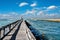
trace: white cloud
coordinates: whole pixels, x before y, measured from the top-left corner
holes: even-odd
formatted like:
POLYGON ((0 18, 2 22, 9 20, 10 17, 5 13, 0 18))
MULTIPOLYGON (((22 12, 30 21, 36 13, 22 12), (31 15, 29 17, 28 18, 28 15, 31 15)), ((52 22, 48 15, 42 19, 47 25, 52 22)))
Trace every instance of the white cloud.
POLYGON ((50 14, 46 14, 46 16, 51 16, 52 17, 58 15, 53 13, 52 13, 50 14))
POLYGON ((33 7, 37 5, 38 4, 34 3, 29 6, 33 7))
POLYGON ((0 13, 0 19, 14 19, 12 20, 17 19, 18 19, 20 15, 18 13, 14 12, 10 12, 6 14, 4 14, 0 13))
POLYGON ((52 6, 50 6, 46 9, 54 9, 58 6, 54 6, 55 5, 52 6))
POLYGON ((40 11, 36 14, 39 15, 44 15, 44 12, 42 11, 40 11))
POLYGON ((17 15, 19 14, 15 12, 11 12, 8 14, 13 15, 17 15))
POLYGON ((36 10, 30 10, 32 11, 28 10, 27 9, 26 14, 35 14, 36 10))
POLYGON ((5 19, 10 18, 10 15, 6 14, 0 14, 0 19, 5 19))
POLYGON ((50 14, 50 16, 56 16, 56 14, 50 14))
POLYGON ((23 2, 18 5, 21 7, 29 4, 27 2, 23 2))
POLYGON ((31 17, 43 18, 56 18, 60 17, 59 14, 60 16, 59 12, 55 12, 52 10, 50 12, 50 8, 51 9, 57 9, 58 6, 50 6, 48 7, 41 7, 46 9, 44 9, 44 10, 40 8, 33 8, 32 10, 28 10, 25 12, 26 13, 22 15, 29 17, 33 16, 31 17), (49 10, 49 11, 48 12, 48 10, 49 10), (52 13, 52 11, 53 11, 53 12, 52 13))
POLYGON ((38 11, 36 16, 39 18, 55 18, 60 17, 58 15, 60 14, 56 13, 48 13, 47 11, 41 10, 43 11, 38 11))

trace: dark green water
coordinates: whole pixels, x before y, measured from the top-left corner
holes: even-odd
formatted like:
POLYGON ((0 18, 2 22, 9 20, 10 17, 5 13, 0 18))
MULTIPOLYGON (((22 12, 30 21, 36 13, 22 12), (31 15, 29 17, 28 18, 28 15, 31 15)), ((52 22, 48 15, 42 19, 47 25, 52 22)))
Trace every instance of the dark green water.
POLYGON ((46 21, 34 20, 28 20, 29 22, 32 26, 33 27, 39 31, 40 33, 44 33, 47 37, 49 40, 60 40, 60 22, 50 22, 46 21))

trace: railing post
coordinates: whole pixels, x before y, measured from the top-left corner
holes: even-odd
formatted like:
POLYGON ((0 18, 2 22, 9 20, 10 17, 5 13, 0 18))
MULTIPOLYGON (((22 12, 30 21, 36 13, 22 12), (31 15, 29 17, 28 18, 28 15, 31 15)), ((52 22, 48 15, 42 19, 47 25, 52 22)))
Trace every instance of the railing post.
POLYGON ((1 29, 0 31, 0 40, 1 38, 1 29))
POLYGON ((9 26, 9 32, 11 29, 11 23, 9 26))
POLYGON ((11 23, 11 28, 12 30, 13 26, 11 23))
POLYGON ((5 34, 5 28, 2 30, 4 30, 3 33, 3 37, 5 34))

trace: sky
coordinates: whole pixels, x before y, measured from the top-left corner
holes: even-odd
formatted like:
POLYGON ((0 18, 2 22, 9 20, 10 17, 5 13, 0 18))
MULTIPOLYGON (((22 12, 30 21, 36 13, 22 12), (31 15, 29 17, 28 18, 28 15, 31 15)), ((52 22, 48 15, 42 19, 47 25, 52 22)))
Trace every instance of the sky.
POLYGON ((60 18, 60 0, 0 0, 0 19, 5 19, 3 18, 12 19, 18 19, 22 16, 26 17, 24 18, 29 18, 27 17, 32 18, 60 18))

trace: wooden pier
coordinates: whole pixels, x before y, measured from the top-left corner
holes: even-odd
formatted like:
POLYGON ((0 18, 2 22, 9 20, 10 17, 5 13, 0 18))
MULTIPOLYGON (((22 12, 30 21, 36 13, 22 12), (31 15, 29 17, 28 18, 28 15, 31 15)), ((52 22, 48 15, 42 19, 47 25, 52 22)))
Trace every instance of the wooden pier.
POLYGON ((1 28, 0 29, 0 40, 36 40, 36 39, 28 27, 24 20, 19 20, 17 21, 12 23, 7 25, 8 26, 5 26, 1 28))

